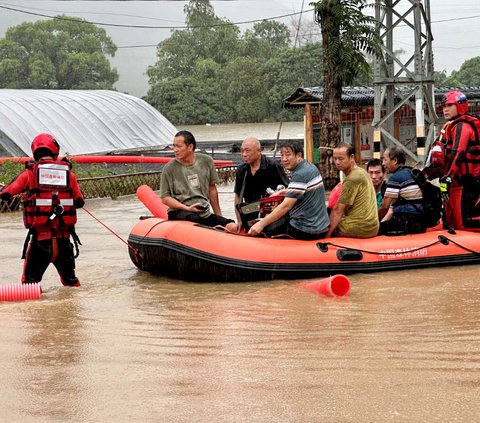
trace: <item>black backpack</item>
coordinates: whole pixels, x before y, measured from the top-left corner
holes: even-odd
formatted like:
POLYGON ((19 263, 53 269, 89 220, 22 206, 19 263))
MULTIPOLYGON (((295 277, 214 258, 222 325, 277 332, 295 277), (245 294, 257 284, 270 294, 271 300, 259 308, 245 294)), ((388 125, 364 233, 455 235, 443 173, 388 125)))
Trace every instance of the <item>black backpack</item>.
POLYGON ((412 169, 412 174, 413 178, 421 190, 423 198, 424 214, 424 221, 427 227, 433 227, 437 225, 441 217, 442 207, 443 206, 440 188, 430 183, 419 169, 412 169))

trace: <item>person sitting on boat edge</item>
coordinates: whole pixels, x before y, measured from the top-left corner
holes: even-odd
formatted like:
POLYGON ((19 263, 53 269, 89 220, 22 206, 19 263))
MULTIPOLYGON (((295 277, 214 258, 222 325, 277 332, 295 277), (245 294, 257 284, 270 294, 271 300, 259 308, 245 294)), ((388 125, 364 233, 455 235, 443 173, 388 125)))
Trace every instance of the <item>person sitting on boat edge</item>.
POLYGON ((369 238, 377 235, 379 224, 375 190, 371 179, 367 172, 362 168, 358 166, 355 160, 355 149, 352 145, 342 142, 337 145, 333 151, 333 158, 337 170, 342 171, 345 175, 342 185, 342 190, 337 202, 332 209, 330 215, 330 227, 326 237, 335 236, 361 238, 369 238))
POLYGON ((176 133, 173 140, 173 148, 175 159, 166 164, 162 172, 161 179, 160 196, 165 205, 169 206, 168 215, 168 220, 186 220, 212 227, 221 225, 231 232, 237 232, 237 226, 233 220, 222 217, 217 187, 219 180, 212 157, 204 154, 195 153, 196 145, 196 140, 191 132, 183 130, 176 133), (210 205, 214 212, 210 210, 210 205))
POLYGON ((281 164, 276 160, 262 154, 260 141, 255 137, 247 137, 243 142, 241 148, 241 155, 244 162, 238 166, 236 170, 234 192, 234 203, 237 222, 239 231, 243 226, 247 231, 252 225, 248 223, 254 221, 259 217, 258 209, 250 213, 242 213, 241 206, 244 201, 248 205, 259 201, 262 197, 266 196, 267 189, 276 190, 279 185, 288 186, 288 178, 281 164))
POLYGON ((325 191, 322 177, 317 167, 304 159, 303 154, 303 146, 298 142, 293 141, 284 143, 280 146, 281 161, 285 169, 292 172, 290 181, 285 191, 285 198, 272 212, 264 217, 250 228, 248 234, 254 236, 260 235, 262 232, 269 236, 286 234, 295 239, 306 240, 322 239, 328 230, 329 219, 325 201, 325 191))
POLYGON ((379 233, 381 235, 400 235, 422 233, 426 231, 426 227, 424 219, 424 212, 422 191, 412 175, 412 171, 410 167, 406 166, 406 155, 403 149, 397 146, 393 146, 385 150, 383 156, 383 162, 386 169, 390 175, 387 181, 387 185, 384 198, 381 206, 378 211, 380 220, 386 215, 391 205, 393 206, 393 213, 390 219, 381 222, 379 233))

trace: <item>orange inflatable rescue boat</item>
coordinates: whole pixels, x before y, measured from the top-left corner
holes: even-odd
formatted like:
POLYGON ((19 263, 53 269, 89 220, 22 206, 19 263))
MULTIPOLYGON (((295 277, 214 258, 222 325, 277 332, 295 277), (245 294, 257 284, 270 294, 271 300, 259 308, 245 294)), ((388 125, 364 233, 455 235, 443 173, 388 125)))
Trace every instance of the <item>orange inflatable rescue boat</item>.
POLYGON ((147 187, 143 186, 136 192, 155 217, 140 220, 132 229, 128 239, 131 260, 140 269, 151 273, 189 281, 228 282, 281 279, 297 279, 321 277, 339 273, 344 274, 407 269, 436 266, 480 263, 480 233, 464 231, 430 230, 426 233, 393 237, 379 236, 369 239, 333 238, 314 241, 303 241, 288 239, 258 238, 234 234, 184 221, 166 221, 166 208, 158 197, 147 187))

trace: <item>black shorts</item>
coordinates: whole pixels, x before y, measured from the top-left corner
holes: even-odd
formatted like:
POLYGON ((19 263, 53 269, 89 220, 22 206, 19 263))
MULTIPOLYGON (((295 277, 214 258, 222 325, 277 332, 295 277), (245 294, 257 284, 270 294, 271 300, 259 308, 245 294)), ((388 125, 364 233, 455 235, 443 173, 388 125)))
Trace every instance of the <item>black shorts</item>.
POLYGON ((212 214, 205 218, 201 217, 198 213, 196 213, 184 210, 170 210, 168 213, 168 219, 173 221, 174 220, 182 220, 189 221, 210 227, 221 226, 225 227, 229 223, 236 223, 231 219, 229 219, 212 213, 212 214))
POLYGON ((388 220, 380 223, 379 235, 386 235, 391 236, 422 233, 426 232, 426 226, 423 219, 423 215, 408 213, 394 213, 392 217, 388 220))
POLYGON ((299 230, 291 225, 287 216, 283 216, 283 217, 276 221, 265 227, 263 232, 269 237, 281 235, 286 235, 294 239, 301 240, 312 240, 321 239, 325 237, 327 231, 319 233, 309 233, 299 230))

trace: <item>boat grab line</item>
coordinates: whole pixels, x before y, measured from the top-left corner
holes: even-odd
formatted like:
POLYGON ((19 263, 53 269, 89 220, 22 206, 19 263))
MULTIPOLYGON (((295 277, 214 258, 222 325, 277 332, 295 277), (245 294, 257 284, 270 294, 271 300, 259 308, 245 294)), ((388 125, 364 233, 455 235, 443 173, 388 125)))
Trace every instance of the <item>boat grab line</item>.
MULTIPOLYGON (((429 244, 409 250, 409 252, 413 252, 428 248, 440 243, 447 246, 449 242, 451 242, 462 249, 471 253, 478 255, 480 255, 480 252, 471 249, 443 235, 439 235, 437 240, 429 244)), ((357 248, 353 248, 346 246, 344 246, 330 242, 320 242, 316 244, 320 251, 325 253, 328 252, 328 245, 342 249, 359 251, 365 253, 370 254, 381 255, 385 254, 385 251, 371 251, 357 248)))

